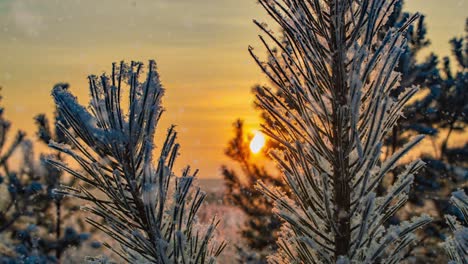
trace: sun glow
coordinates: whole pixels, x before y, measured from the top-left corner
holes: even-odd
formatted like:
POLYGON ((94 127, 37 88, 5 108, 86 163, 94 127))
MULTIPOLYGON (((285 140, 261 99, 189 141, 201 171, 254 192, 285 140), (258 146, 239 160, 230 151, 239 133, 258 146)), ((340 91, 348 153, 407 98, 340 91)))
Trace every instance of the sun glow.
POLYGON ((265 144, 265 138, 263 134, 259 131, 255 131, 254 133, 254 137, 252 139, 250 143, 250 148, 251 152, 255 154, 259 153, 264 146, 265 144))

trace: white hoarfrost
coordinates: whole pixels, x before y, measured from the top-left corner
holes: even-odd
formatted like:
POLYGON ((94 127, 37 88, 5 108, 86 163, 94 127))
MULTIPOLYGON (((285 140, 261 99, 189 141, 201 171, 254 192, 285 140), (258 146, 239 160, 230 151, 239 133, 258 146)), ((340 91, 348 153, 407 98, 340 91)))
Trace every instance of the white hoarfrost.
POLYGON ((457 207, 461 214, 462 222, 458 221, 456 217, 451 215, 445 215, 446 221, 450 228, 453 233, 451 237, 447 238, 443 245, 451 261, 450 264, 460 263, 464 264, 468 264, 468 197, 464 191, 460 190, 453 193, 450 200, 453 205, 457 207))
POLYGON ((73 158, 81 167, 83 171, 78 171, 67 165, 53 159, 48 162, 80 179, 82 184, 77 187, 62 187, 58 192, 77 197, 87 201, 90 205, 82 207, 97 217, 86 219, 90 224, 108 235, 120 244, 120 248, 103 243, 129 263, 213 263, 224 247, 224 242, 217 245, 212 241, 217 222, 214 218, 211 226, 204 231, 196 224, 196 215, 206 195, 194 186, 193 182, 196 172, 192 173, 188 166, 178 178, 172 171, 179 147, 176 141, 176 133, 173 127, 168 130, 166 138, 160 150, 160 156, 153 159, 155 129, 163 110, 161 104, 161 98, 164 91, 160 83, 155 62, 150 60, 145 79, 141 81, 145 67, 140 62, 113 64, 111 75, 89 76, 91 102, 88 108, 79 105, 76 98, 67 90, 57 86, 52 92, 59 112, 71 128, 58 124, 70 143, 69 146, 52 142, 50 146, 73 158), (129 88, 129 99, 128 110, 124 112, 122 105, 123 87, 129 88))
POLYGON ((291 191, 292 200, 260 183, 258 187, 276 202, 276 213, 285 221, 284 233, 278 241, 280 251, 269 259, 273 263, 398 263, 406 252, 407 246, 417 240, 413 232, 432 220, 427 216, 417 217, 398 226, 387 227, 386 222, 406 202, 415 173, 424 165, 420 160, 412 163, 398 176, 394 185, 381 195, 377 195, 377 189, 385 176, 396 166, 401 157, 422 140, 422 136, 416 137, 391 157, 381 161, 382 142, 402 115, 402 109, 416 91, 416 87, 408 87, 395 99, 389 93, 399 85, 400 73, 394 71, 405 44, 404 33, 417 16, 411 17, 400 27, 382 33, 381 29, 392 12, 395 1, 385 0, 259 0, 261 4, 281 27, 282 37, 274 36, 264 23, 255 22, 265 35, 259 37, 268 52, 268 60, 262 61, 249 49, 256 62, 273 83, 275 88, 260 87, 256 90, 257 104, 267 113, 272 125, 264 126, 264 132, 281 145, 281 149, 270 153, 284 173, 284 178, 291 191))

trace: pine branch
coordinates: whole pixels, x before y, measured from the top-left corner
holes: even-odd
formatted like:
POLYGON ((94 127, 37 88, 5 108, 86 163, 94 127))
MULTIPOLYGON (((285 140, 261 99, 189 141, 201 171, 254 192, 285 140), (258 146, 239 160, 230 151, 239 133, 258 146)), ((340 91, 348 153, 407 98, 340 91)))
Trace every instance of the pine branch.
POLYGON ((53 94, 59 114, 71 129, 60 123, 61 131, 69 144, 50 143, 50 147, 74 159, 86 173, 78 172, 57 160, 50 160, 50 164, 69 172, 98 191, 90 191, 81 185, 76 188, 63 186, 57 193, 77 197, 90 203, 82 208, 103 220, 102 224, 92 218, 87 219, 88 223, 105 233, 116 242, 120 244, 120 248, 112 247, 107 242, 103 244, 130 263, 140 262, 151 263, 214 263, 217 257, 225 246, 224 242, 216 246, 212 241, 218 221, 214 220, 205 232, 201 230, 196 221, 196 215, 206 195, 192 185, 197 172, 191 172, 188 166, 179 178, 172 173, 179 146, 176 142, 177 135, 173 126, 169 129, 159 156, 153 162, 154 138, 155 130, 162 112, 161 101, 164 91, 161 85, 154 61, 150 61, 146 78, 140 81, 144 69, 143 64, 138 62, 113 64, 111 75, 88 76, 91 98, 89 110, 79 104, 69 91, 60 87, 54 88, 53 94), (122 97, 125 81, 129 90, 129 105, 127 114, 122 111, 122 97))
POLYGON ((285 180, 292 193, 292 200, 260 183, 258 188, 275 201, 277 214, 285 221, 284 235, 278 242, 281 250, 270 259, 272 263, 302 262, 307 263, 333 263, 346 260, 352 263, 375 263, 388 259, 392 264, 402 258, 408 245, 415 241, 412 232, 429 222, 430 218, 426 216, 416 218, 399 226, 385 227, 388 219, 405 203, 414 175, 422 165, 419 161, 410 165, 383 197, 376 196, 377 188, 385 175, 393 169, 400 158, 419 142, 423 137, 417 137, 406 146, 382 163, 380 159, 383 142, 402 114, 403 107, 417 91, 415 87, 405 89, 396 97, 391 93, 399 84, 402 75, 394 71, 406 46, 405 37, 410 26, 419 16, 411 16, 398 27, 386 30, 384 36, 380 35, 397 1, 376 0, 354 1, 301 1, 261 0, 260 3, 284 32, 285 40, 281 41, 270 32, 265 24, 255 23, 271 40, 260 40, 270 54, 267 61, 260 60, 250 47, 251 53, 259 66, 277 88, 277 94, 262 86, 257 89, 257 103, 272 122, 264 126, 264 132, 279 144, 284 149, 271 152, 272 157, 283 171, 285 180))
POLYGON ((456 217, 451 215, 445 215, 446 221, 450 228, 453 233, 453 235, 447 238, 443 245, 451 261, 450 263, 461 263, 465 264, 468 263, 468 258, 467 260, 468 252, 468 197, 464 191, 460 190, 451 194, 453 195, 450 200, 452 204, 456 206, 461 213, 462 222, 458 221, 456 217))

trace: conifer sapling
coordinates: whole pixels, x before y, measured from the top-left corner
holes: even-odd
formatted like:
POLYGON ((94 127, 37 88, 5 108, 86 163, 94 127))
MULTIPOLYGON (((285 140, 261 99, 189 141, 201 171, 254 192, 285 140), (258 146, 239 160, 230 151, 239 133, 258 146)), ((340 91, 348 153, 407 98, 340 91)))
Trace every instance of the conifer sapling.
POLYGON ((401 116, 403 107, 417 90, 413 87, 403 90, 396 99, 391 93, 398 85, 401 74, 394 71, 405 46, 405 31, 418 16, 412 16, 398 28, 390 28, 382 39, 378 34, 392 12, 395 1, 385 0, 307 0, 259 0, 262 5, 284 33, 285 39, 281 42, 264 23, 255 22, 268 37, 259 36, 270 56, 265 62, 256 57, 251 47, 250 52, 260 67, 279 90, 282 96, 265 87, 257 89, 257 103, 270 117, 272 124, 264 126, 264 132, 283 147, 283 151, 272 151, 271 155, 284 173, 284 178, 291 191, 291 199, 260 182, 259 188, 275 202, 276 213, 284 220, 283 235, 278 241, 280 251, 269 259, 273 263, 398 263, 404 256, 407 246, 417 240, 412 232, 431 221, 429 216, 417 217, 398 226, 387 226, 387 221, 407 200, 414 174, 424 165, 418 160, 411 162, 397 178, 393 186, 381 196, 377 196, 376 190, 385 175, 393 169, 401 157, 422 140, 423 136, 417 136, 393 155, 382 162, 381 157, 383 141, 401 116), (274 53, 272 45, 280 52, 274 53))
POLYGON ((189 167, 184 170, 181 177, 176 177, 172 171, 179 148, 174 127, 169 129, 163 145, 159 150, 160 156, 153 160, 155 130, 162 113, 161 99, 164 90, 161 85, 154 60, 149 62, 145 79, 141 78, 145 67, 139 62, 113 64, 111 75, 89 76, 89 82, 91 101, 88 109, 80 105, 70 91, 57 87, 52 91, 59 113, 71 128, 62 127, 61 131, 68 140, 69 145, 51 143, 50 146, 69 156, 77 162, 84 171, 80 172, 57 160, 49 160, 51 164, 66 171, 86 184, 97 189, 90 192, 83 184, 75 188, 64 186, 57 192, 77 197, 89 202, 84 209, 104 221, 100 222, 93 218, 87 218, 88 222, 111 237, 120 247, 113 247, 107 243, 103 243, 129 263, 214 263, 224 247, 224 242, 217 245, 212 242, 217 221, 213 219, 212 223, 204 232, 197 224, 197 213, 206 195, 199 189, 192 186, 196 172, 192 172, 189 167), (129 89, 129 98, 128 111, 124 112, 122 104, 125 86, 129 89))

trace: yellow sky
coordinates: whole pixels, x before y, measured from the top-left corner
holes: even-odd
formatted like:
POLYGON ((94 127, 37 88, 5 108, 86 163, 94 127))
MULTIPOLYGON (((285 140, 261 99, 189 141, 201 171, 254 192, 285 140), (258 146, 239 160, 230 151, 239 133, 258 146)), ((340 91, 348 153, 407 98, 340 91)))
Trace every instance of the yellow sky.
MULTIPOLYGON (((13 123, 13 128, 27 131, 30 137, 34 136, 34 122, 32 118, 38 113, 52 114, 53 108, 50 90, 56 82, 67 82, 83 104, 88 101, 86 75, 108 72, 112 61, 156 59, 166 92, 164 103, 167 110, 158 131, 163 134, 172 122, 178 127, 182 152, 178 162, 179 168, 188 163, 201 169, 201 177, 218 177, 220 164, 227 161, 223 154, 223 149, 231 135, 231 123, 238 117, 245 119, 248 129, 258 129, 258 118, 252 107, 251 87, 258 83, 265 83, 265 79, 248 54, 247 47, 250 43, 258 47, 258 32, 252 22, 253 17, 264 21, 265 14, 255 0, 27 0, 0 0, 0 86, 4 87, 1 93, 4 98, 1 104, 6 108, 6 115, 13 123)), ((448 39, 462 35, 468 0, 407 0, 407 9, 414 11, 419 10, 427 16, 429 35, 433 44, 429 50, 444 55, 449 55, 448 39)))

